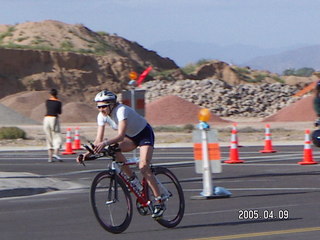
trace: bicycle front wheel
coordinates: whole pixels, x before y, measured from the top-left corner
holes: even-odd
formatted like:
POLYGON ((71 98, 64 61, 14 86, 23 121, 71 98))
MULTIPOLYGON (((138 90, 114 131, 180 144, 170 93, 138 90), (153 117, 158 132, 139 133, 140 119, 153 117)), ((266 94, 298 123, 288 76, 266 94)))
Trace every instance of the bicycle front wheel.
POLYGON ((126 230, 131 222, 132 216, 132 203, 130 194, 125 184, 119 177, 112 172, 105 171, 98 174, 94 179, 91 186, 91 190, 90 195, 91 199, 91 203, 95 216, 102 227, 106 230, 112 233, 120 233, 126 230))
POLYGON ((182 188, 178 180, 172 172, 166 168, 162 167, 153 167, 152 169, 154 174, 165 205, 166 210, 161 218, 155 220, 161 225, 168 228, 172 228, 178 225, 182 219, 184 214, 185 204, 184 196, 182 188))

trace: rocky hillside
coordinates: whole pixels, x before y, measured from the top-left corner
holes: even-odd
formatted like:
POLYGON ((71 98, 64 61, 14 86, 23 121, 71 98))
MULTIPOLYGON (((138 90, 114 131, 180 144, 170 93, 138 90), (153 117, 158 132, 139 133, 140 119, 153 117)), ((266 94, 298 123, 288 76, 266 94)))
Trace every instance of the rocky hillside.
POLYGON ((167 58, 162 58, 153 51, 149 51, 138 44, 129 41, 123 38, 105 33, 96 33, 87 28, 82 25, 72 25, 54 21, 48 20, 41 22, 30 22, 14 25, 0 25, 0 85, 1 83, 0 97, 27 90, 42 90, 54 87, 59 89, 64 95, 73 98, 76 92, 76 100, 85 101, 88 94, 102 88, 108 88, 114 91, 119 91, 127 86, 129 71, 133 71, 141 72, 146 68, 151 65, 155 72, 176 69, 179 67, 171 60, 167 58))
POLYGON ((77 102, 92 103, 92 98, 99 89, 107 88, 118 93, 128 87, 129 77, 129 72, 134 71, 140 73, 149 66, 154 67, 143 87, 148 90, 147 97, 148 102, 166 95, 176 95, 203 107, 209 108, 219 116, 266 117, 296 100, 292 95, 308 84, 316 80, 315 76, 307 78, 285 77, 269 72, 231 65, 220 61, 205 61, 180 69, 172 60, 159 56, 156 52, 145 49, 137 43, 129 41, 119 36, 109 34, 105 32, 94 32, 82 25, 73 25, 51 20, 40 22, 28 22, 15 25, 0 25, 0 98, 24 91, 45 90, 56 87, 67 102, 77 102))
POLYGON ((125 67, 130 67, 139 68, 135 71, 143 70, 147 66, 152 65, 156 71, 179 68, 171 59, 160 57, 156 52, 148 50, 144 48, 136 42, 131 42, 119 36, 109 34, 105 32, 95 32, 82 25, 76 24, 74 25, 52 20, 48 20, 40 22, 28 22, 15 25, 0 25, 0 46, 11 48, 25 48, 41 50, 58 51, 63 51, 79 53, 86 53, 107 56, 111 58, 116 56, 119 57, 128 58, 133 61, 136 65, 125 67))
MULTIPOLYGON (((203 80, 182 80, 174 82, 156 81, 151 81, 143 84, 143 88, 146 90, 146 101, 151 102, 163 96, 171 95, 175 95, 187 100, 197 105, 208 108, 217 115, 221 117, 258 117, 262 118, 273 114, 301 98, 292 96, 300 89, 295 85, 290 85, 278 83, 248 84, 240 84, 233 86, 223 81, 216 79, 205 79, 203 80)), ((170 101, 166 104, 170 105, 170 101)))

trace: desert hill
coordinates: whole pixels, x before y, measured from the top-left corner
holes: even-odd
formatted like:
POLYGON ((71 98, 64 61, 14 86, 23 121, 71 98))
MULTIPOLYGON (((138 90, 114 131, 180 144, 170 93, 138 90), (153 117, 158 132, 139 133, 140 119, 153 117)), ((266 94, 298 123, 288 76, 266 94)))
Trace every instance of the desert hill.
POLYGON ((280 73, 287 69, 298 69, 302 67, 308 67, 310 68, 319 69, 320 63, 320 45, 314 45, 310 46, 304 47, 288 51, 285 51, 277 54, 261 56, 260 57, 256 57, 251 60, 246 62, 245 64, 254 68, 258 68, 259 69, 264 68, 268 69, 273 72, 280 73))
POLYGON ((201 80, 208 78, 221 79, 232 85, 247 83, 257 84, 262 83, 287 82, 286 78, 270 72, 261 70, 255 70, 245 67, 234 66, 218 60, 208 61, 195 65, 192 71, 185 69, 180 69, 171 59, 159 56, 156 52, 144 48, 136 42, 129 41, 119 36, 102 32, 95 32, 80 24, 69 24, 53 20, 47 20, 39 22, 27 22, 14 25, 0 25, 0 82, 2 86, 0 93, 0 97, 27 90, 46 90, 52 87, 57 88, 69 98, 74 98, 74 93, 78 93, 77 100, 86 101, 88 94, 95 92, 99 89, 106 88, 118 92, 127 87, 129 72, 134 71, 140 73, 149 66, 154 67, 147 80, 157 79, 173 81, 187 79, 201 80))
MULTIPOLYGON (((15 110, 15 111, 20 113, 23 115, 33 119, 37 121, 42 121, 42 119, 45 113, 42 113, 42 114, 41 118, 32 118, 31 115, 33 109, 42 104, 44 104, 45 100, 48 99, 48 91, 23 91, 25 92, 20 92, 6 97, 1 99, 0 103, 9 108, 15 110)), ((65 97, 61 96, 59 96, 60 100, 65 103, 67 101, 65 97)))
POLYGON ((133 67, 143 68, 151 65, 162 70, 179 68, 171 59, 160 57, 156 52, 148 50, 144 48, 136 42, 131 42, 119 36, 106 33, 107 32, 95 32, 80 24, 69 24, 53 20, 46 20, 41 22, 28 22, 15 25, 0 25, 1 41, 0 39, 1 46, 12 48, 25 48, 41 50, 58 51, 65 51, 79 53, 91 53, 97 55, 107 55, 110 57, 120 57, 128 58, 136 64, 133 67))
POLYGON ((237 115, 243 117, 266 117, 296 101, 291 96, 308 84, 317 80, 316 76, 304 78, 291 76, 285 77, 266 71, 232 65, 218 60, 204 61, 189 68, 180 69, 172 60, 160 56, 155 52, 144 48, 137 43, 129 41, 121 37, 103 32, 95 32, 79 24, 69 24, 52 20, 48 20, 40 22, 29 22, 13 25, 0 25, 0 93, 1 103, 34 120, 41 120, 44 110, 43 103, 47 96, 47 90, 51 88, 57 88, 66 109, 63 117, 67 121, 76 121, 80 119, 91 121, 95 119, 88 119, 83 115, 78 115, 72 110, 76 108, 91 112, 95 115, 92 99, 97 91, 107 88, 118 93, 128 88, 129 74, 133 70, 139 73, 151 65, 153 69, 147 78, 144 88, 148 90, 147 103, 168 95, 175 95, 187 100, 201 107, 208 107, 216 114, 221 117, 237 115))
POLYGON ((86 101, 88 95, 101 89, 106 88, 118 92, 127 87, 129 72, 134 71, 141 72, 151 65, 155 71, 173 70, 179 68, 171 59, 159 57, 154 51, 150 51, 137 44, 120 37, 107 34, 94 32, 82 25, 73 25, 51 20, 40 22, 30 22, 13 25, 0 25, 0 82, 1 86, 0 97, 24 91, 39 90, 46 90, 50 88, 56 88, 71 100, 86 101))
MULTIPOLYGON (((0 100, 0 103, 3 109, 5 107, 12 110, 17 113, 21 114, 20 118, 30 119, 28 121, 34 120, 33 122, 41 123, 46 112, 45 103, 46 99, 48 99, 48 91, 26 91, 11 95, 10 95, 0 100)), ((69 99, 62 95, 59 95, 59 99, 62 101, 63 105, 61 119, 62 122, 92 122, 96 121, 97 109, 88 104, 79 102, 72 102, 68 101, 69 99)), ((9 122, 10 123, 16 122, 17 116, 14 115, 9 122)), ((6 113, 10 111, 7 109, 6 113)), ((3 122, 0 124, 4 124, 3 122)))
POLYGON ((2 104, 0 104, 0 110, 1 116, 0 121, 0 125, 13 125, 11 124, 18 125, 32 125, 39 124, 39 122, 38 122, 26 117, 26 116, 2 104))

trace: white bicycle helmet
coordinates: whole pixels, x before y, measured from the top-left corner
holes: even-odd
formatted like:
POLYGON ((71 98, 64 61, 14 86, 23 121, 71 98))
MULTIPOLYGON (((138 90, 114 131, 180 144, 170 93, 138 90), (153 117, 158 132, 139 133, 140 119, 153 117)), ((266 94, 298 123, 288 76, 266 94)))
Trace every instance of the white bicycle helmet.
POLYGON ((95 97, 94 101, 97 102, 116 102, 117 98, 116 94, 113 93, 113 92, 106 90, 102 90, 104 91, 99 92, 95 97))

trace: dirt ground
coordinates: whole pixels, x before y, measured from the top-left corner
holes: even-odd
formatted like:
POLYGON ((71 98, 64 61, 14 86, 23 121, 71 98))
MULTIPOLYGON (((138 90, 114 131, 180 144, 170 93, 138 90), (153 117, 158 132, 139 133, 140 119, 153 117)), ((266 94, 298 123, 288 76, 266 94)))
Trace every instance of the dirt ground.
MULTIPOLYGON (((232 126, 236 123, 238 134, 239 145, 246 144, 263 145, 265 137, 265 127, 267 123, 261 121, 261 119, 235 119, 229 118, 229 120, 233 122, 221 123, 211 123, 210 127, 218 130, 218 142, 222 145, 226 145, 230 144, 232 126)), ((305 130, 308 129, 313 130, 313 122, 274 122, 270 123, 273 144, 279 144, 285 142, 294 142, 304 144, 305 130)), ((45 136, 41 125, 22 125, 18 127, 24 130, 27 134, 27 139, 5 140, 0 140, 0 144, 2 148, 7 146, 10 147, 33 146, 45 146, 45 136)), ((184 125, 183 125, 173 127, 181 130, 177 131, 165 130, 158 131, 155 125, 156 144, 187 143, 192 143, 192 132, 184 129, 184 125)), ((71 128, 71 134, 73 137, 75 128, 78 127, 82 144, 94 140, 96 132, 96 123, 83 123, 75 124, 62 124, 62 135, 65 142, 66 129, 71 128)), ((106 137, 112 137, 115 133, 112 129, 107 129, 106 137)))

